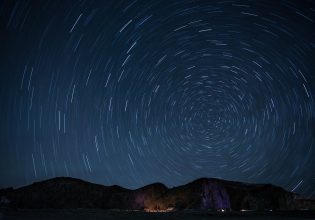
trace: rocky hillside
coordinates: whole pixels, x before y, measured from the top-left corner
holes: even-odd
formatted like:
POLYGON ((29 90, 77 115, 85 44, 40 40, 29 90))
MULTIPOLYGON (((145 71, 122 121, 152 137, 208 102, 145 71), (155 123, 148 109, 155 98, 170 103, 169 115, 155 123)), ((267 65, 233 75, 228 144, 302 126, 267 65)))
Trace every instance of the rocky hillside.
POLYGON ((206 210, 218 210, 222 211, 233 210, 237 211, 244 210, 301 210, 310 209, 315 210, 315 201, 301 198, 295 194, 286 191, 280 187, 269 184, 250 184, 223 180, 211 178, 205 178, 199 179, 185 185, 172 188, 168 188, 164 185, 160 183, 151 184, 135 190, 126 189, 119 186, 106 186, 95 184, 72 178, 60 177, 52 179, 34 183, 30 185, 16 189, 10 188, 0 190, 0 206, 4 207, 42 209, 43 208, 59 208, 63 209, 70 208, 116 209, 129 210, 164 211, 181 210, 185 209, 206 210))

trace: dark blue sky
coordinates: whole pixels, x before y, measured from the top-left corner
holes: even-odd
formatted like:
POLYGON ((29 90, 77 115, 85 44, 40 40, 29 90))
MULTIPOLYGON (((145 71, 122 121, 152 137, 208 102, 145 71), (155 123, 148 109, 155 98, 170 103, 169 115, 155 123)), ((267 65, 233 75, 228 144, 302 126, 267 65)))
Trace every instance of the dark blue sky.
POLYGON ((183 184, 200 177, 214 177, 239 181, 275 184, 307 196, 315 196, 315 82, 315 34, 315 1, 212 1, 89 1, 21 1, 5 0, 0 3, 0 187, 19 186, 57 176, 69 176, 107 185, 116 184, 130 188, 136 188, 152 182, 162 182, 169 186, 183 184))

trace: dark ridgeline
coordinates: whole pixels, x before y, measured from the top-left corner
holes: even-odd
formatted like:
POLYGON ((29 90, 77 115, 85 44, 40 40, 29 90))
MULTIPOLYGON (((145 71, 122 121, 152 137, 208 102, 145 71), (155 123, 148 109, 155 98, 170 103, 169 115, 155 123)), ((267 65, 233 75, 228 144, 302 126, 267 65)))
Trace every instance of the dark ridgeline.
POLYGON ((237 211, 244 210, 294 210, 315 209, 315 201, 303 199, 296 194, 286 191, 280 187, 269 184, 250 184, 223 180, 211 178, 204 178, 198 179, 188 184, 172 188, 168 188, 164 185, 160 183, 156 183, 134 190, 125 189, 119 186, 105 186, 91 183, 77 179, 65 177, 58 177, 16 189, 10 188, 0 190, 0 206, 4 207, 37 209, 46 208, 59 208, 63 209, 70 208, 116 209, 125 210, 168 211, 189 209, 200 210, 233 210, 237 211))

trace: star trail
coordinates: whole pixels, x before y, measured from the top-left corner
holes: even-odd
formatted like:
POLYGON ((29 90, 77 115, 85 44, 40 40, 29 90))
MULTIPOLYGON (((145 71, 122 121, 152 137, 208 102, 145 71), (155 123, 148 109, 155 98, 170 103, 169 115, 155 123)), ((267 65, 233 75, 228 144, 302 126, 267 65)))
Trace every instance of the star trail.
POLYGON ((309 197, 315 197, 315 64, 315 1, 225 1, 221 0, 211 1, 144 1, 139 0, 123 1, 5 1, 0 2, 0 187, 19 186, 58 176, 69 176, 107 185, 117 184, 129 188, 136 188, 154 182, 161 182, 171 187, 186 183, 200 177, 215 177, 230 180, 258 183, 272 183, 309 197))

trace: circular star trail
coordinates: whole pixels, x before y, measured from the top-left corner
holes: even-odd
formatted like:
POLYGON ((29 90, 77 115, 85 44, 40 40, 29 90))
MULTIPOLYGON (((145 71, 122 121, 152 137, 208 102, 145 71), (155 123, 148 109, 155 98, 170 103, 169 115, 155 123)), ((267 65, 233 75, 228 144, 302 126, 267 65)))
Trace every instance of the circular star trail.
POLYGON ((57 176, 70 176, 108 185, 117 184, 131 189, 153 182, 162 182, 169 186, 183 184, 200 177, 215 177, 230 180, 260 183, 271 183, 310 197, 315 196, 315 143, 314 96, 315 6, 313 1, 133 1, 4 1, 0 3, 1 53, 0 68, 1 73, 0 102, 0 187, 18 186, 57 176))

